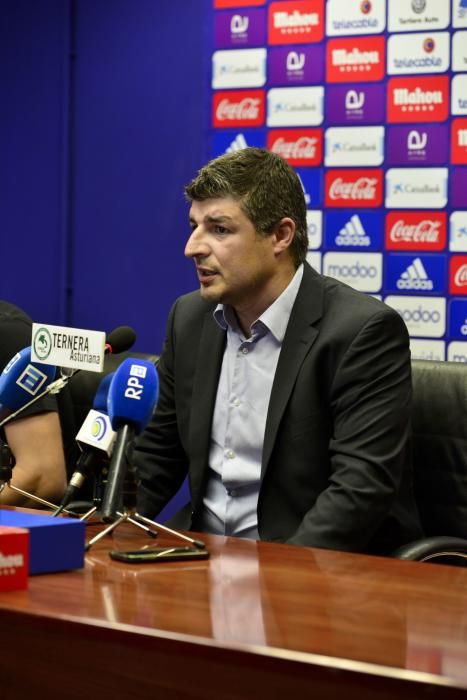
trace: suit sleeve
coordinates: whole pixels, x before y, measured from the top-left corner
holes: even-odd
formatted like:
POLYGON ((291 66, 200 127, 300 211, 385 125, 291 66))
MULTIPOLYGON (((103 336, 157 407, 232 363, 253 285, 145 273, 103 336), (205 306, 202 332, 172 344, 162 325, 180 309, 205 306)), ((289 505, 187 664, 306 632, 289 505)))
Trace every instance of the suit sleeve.
POLYGON ((169 316, 163 350, 157 367, 159 378, 159 396, 157 408, 149 425, 136 441, 133 453, 133 461, 137 469, 140 482, 138 497, 138 511, 149 518, 154 518, 178 491, 188 471, 188 460, 181 443, 178 432, 174 386, 174 363, 175 341, 174 321, 177 304, 176 302, 169 316))
POLYGON ((327 486, 318 497, 313 506, 304 516, 296 532, 288 541, 296 544, 354 551, 365 551, 371 539, 389 513, 398 496, 404 470, 410 468, 411 373, 409 342, 406 327, 399 315, 391 310, 383 310, 372 316, 356 334, 336 368, 331 391, 331 407, 333 430, 329 444, 330 472, 327 486))

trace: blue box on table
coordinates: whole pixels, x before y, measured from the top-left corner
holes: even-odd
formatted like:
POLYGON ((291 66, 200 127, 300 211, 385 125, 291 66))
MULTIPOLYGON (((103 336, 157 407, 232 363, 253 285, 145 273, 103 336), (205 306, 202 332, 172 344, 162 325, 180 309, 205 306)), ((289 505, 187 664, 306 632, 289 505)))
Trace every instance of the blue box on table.
POLYGON ((7 526, 26 529, 30 532, 29 543, 29 574, 49 573, 80 568, 84 567, 85 539, 85 522, 71 518, 55 518, 50 515, 21 512, 7 509, 0 509, 0 526, 7 526))

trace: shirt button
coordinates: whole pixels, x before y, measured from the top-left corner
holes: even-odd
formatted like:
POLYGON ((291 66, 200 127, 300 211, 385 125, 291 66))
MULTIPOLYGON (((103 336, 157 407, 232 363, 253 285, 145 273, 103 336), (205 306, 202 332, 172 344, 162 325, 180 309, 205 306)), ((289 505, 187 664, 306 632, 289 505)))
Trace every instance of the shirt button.
POLYGON ((230 497, 236 497, 238 495, 238 491, 235 489, 228 489, 227 492, 230 497))
POLYGON ((226 453, 226 457, 229 459, 233 459, 235 456, 235 454, 233 450, 228 450, 226 453))
POLYGON ((237 407, 240 405, 240 400, 237 398, 233 398, 231 402, 232 406, 237 407))
POLYGON ((244 347, 243 349, 242 347, 242 353, 246 355, 247 353, 248 355, 248 348, 244 347))

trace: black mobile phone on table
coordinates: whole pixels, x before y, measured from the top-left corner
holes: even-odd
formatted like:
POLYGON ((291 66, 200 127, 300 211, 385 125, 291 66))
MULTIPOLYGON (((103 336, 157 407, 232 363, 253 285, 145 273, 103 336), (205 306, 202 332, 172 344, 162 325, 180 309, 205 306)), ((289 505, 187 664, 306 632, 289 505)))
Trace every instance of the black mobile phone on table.
POLYGON ((189 560, 207 559, 210 553, 206 550, 188 546, 181 546, 177 547, 157 547, 145 550, 125 551, 114 550, 109 552, 109 556, 114 560, 129 563, 150 563, 166 561, 189 560))

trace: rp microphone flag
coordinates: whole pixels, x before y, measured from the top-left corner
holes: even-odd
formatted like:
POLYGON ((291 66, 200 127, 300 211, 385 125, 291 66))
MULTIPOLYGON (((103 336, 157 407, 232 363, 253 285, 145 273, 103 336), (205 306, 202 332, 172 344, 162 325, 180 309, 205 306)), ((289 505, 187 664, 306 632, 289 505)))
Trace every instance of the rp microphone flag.
POLYGON ((110 386, 108 398, 108 409, 110 421, 113 429, 117 431, 117 436, 113 451, 109 468, 107 483, 102 505, 101 513, 103 521, 112 521, 120 505, 122 489, 127 469, 127 462, 126 451, 129 444, 147 425, 153 414, 157 402, 159 391, 159 385, 157 372, 153 363, 143 360, 128 358, 122 362, 116 371, 110 386))
POLYGON ((17 353, 8 363, 0 376, 0 419, 0 428, 3 423, 4 419, 14 412, 19 411, 46 390, 46 389, 54 379, 56 372, 56 367, 31 361, 31 347, 27 346, 17 353))

